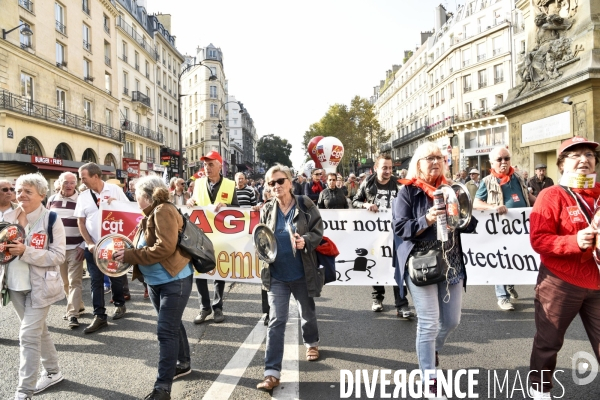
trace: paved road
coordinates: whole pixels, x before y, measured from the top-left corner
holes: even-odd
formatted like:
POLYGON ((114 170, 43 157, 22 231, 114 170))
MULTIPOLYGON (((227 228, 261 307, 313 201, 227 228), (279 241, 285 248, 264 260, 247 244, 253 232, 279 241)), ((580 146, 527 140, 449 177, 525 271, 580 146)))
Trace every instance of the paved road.
MULTIPOLYGON (((415 348, 416 321, 398 320, 389 300, 383 313, 370 312, 370 287, 326 287, 317 303, 322 349, 320 362, 305 362, 297 318, 289 322, 282 386, 273 392, 273 399, 340 399, 340 370, 367 370, 369 375, 380 369, 411 371, 417 367, 415 348)), ((136 282, 131 285, 133 300, 127 303, 127 317, 111 323, 109 329, 87 336, 80 330, 69 330, 62 318, 65 301, 52 306, 48 320, 52 336, 58 349, 65 381, 41 394, 35 399, 140 399, 150 392, 155 378, 158 349, 155 334, 155 314, 150 302, 142 298, 142 286, 136 282)), ((175 382, 173 389, 173 399, 269 399, 272 395, 255 390, 255 385, 262 379, 265 329, 259 323, 260 313, 259 286, 237 284, 227 287, 225 306, 226 321, 221 324, 207 323, 197 326, 191 322, 197 312, 197 299, 192 298, 184 315, 192 352, 193 373, 175 382)), ((480 398, 523 399, 517 374, 525 386, 532 338, 534 333, 533 286, 517 287, 521 296, 515 312, 502 312, 497 309, 492 287, 469 287, 464 299, 462 322, 440 354, 442 368, 451 370, 476 368, 480 370, 475 391, 480 398), (503 379, 508 369, 510 389, 517 388, 511 395, 497 390, 488 394, 488 372, 494 370, 503 379)), ((16 316, 11 306, 0 311, 0 399, 11 399, 17 383, 18 357, 18 329, 16 316)), ((569 329, 563 350, 559 353, 558 366, 566 372, 558 377, 565 389, 564 399, 600 399, 600 376, 588 386, 573 385, 571 358, 577 351, 592 351, 581 323, 577 320, 569 329)), ((85 302, 90 310, 89 279, 85 279, 85 302)), ((354 391, 350 398, 368 398, 363 386, 359 397, 354 391)), ((88 312, 80 321, 89 324, 92 316, 88 312)), ((382 398, 378 385, 372 398, 382 398)), ((563 392, 559 386, 553 394, 560 396, 563 392)), ((386 390, 391 393, 393 385, 386 390)))

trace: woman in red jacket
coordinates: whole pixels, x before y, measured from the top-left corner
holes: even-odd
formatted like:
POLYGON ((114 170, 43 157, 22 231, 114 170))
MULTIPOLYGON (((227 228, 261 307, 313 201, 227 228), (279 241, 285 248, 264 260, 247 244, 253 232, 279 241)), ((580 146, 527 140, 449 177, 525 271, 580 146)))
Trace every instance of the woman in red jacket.
POLYGON ((597 232, 590 224, 596 200, 600 197, 600 184, 594 182, 596 165, 600 159, 596 150, 599 144, 580 137, 572 137, 561 144, 557 164, 562 174, 559 184, 546 189, 539 194, 530 216, 530 239, 532 247, 540 255, 541 263, 536 287, 535 308, 536 331, 530 361, 531 396, 535 399, 551 399, 552 380, 557 360, 557 354, 563 344, 565 332, 574 318, 579 314, 587 333, 596 357, 600 363, 600 279, 599 267, 594 260, 593 253, 597 232))

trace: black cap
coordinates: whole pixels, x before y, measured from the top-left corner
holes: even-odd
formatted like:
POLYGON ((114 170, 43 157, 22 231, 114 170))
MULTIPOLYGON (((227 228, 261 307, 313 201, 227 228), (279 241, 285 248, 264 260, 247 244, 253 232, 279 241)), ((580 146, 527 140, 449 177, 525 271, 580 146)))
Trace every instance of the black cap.
POLYGON ((547 167, 547 165, 542 163, 535 165, 535 169, 537 170, 538 169, 546 169, 547 167))

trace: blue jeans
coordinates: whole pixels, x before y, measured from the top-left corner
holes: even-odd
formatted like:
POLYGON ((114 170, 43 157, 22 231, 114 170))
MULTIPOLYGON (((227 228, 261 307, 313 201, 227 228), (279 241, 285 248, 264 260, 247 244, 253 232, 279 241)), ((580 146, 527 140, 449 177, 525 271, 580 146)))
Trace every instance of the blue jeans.
POLYGON ((218 309, 223 309, 223 297, 224 293, 225 281, 218 280, 214 280, 213 285, 213 295, 212 306, 209 292, 208 287, 208 279, 200 279, 196 278, 196 286, 198 291, 199 297, 199 301, 201 309, 204 310, 218 309))
POLYGON ((495 290, 496 296, 498 300, 503 299, 509 299, 510 295, 507 290, 509 288, 514 288, 514 286, 512 285, 495 285, 495 290))
POLYGON ((158 315, 157 334, 159 345, 159 353, 158 372, 154 387, 163 389, 170 392, 176 367, 187 368, 190 364, 190 350, 187 335, 182 320, 182 316, 185 309, 191 292, 193 275, 160 285, 148 285, 150 299, 158 315))
POLYGON ((418 317, 416 348, 420 369, 423 374, 425 370, 435 370, 435 351, 441 350, 448 336, 460 324, 463 283, 462 279, 456 284, 448 286, 450 296, 447 303, 443 301, 447 293, 447 283, 443 282, 425 286, 415 286, 409 277, 407 282, 418 317))
POLYGON ((308 295, 305 277, 291 282, 283 282, 271 277, 270 289, 268 295, 270 310, 269 314, 270 318, 267 333, 264 376, 273 376, 279 379, 282 365, 284 346, 286 324, 288 319, 290 295, 294 295, 297 303, 298 309, 301 319, 301 328, 303 340, 306 347, 313 347, 318 346, 319 338, 314 299, 308 295))
MULTIPOLYGON (((93 255, 87 248, 84 253, 88 271, 90 275, 91 281, 90 287, 91 287, 92 304, 94 309, 93 314, 103 319, 107 319, 104 297, 104 274, 100 271, 95 263, 93 255)), ((123 287, 123 277, 113 278, 111 277, 112 297, 115 307, 123 306, 125 303, 123 287)))

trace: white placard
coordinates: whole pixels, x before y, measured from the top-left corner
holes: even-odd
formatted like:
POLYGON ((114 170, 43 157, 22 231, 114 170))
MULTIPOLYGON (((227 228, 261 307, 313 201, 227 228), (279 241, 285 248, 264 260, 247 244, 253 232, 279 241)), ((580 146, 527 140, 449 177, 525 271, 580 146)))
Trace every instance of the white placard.
POLYGON ((565 112, 524 124, 522 126, 522 143, 534 142, 555 137, 567 135, 571 132, 570 127, 570 111, 565 112))

